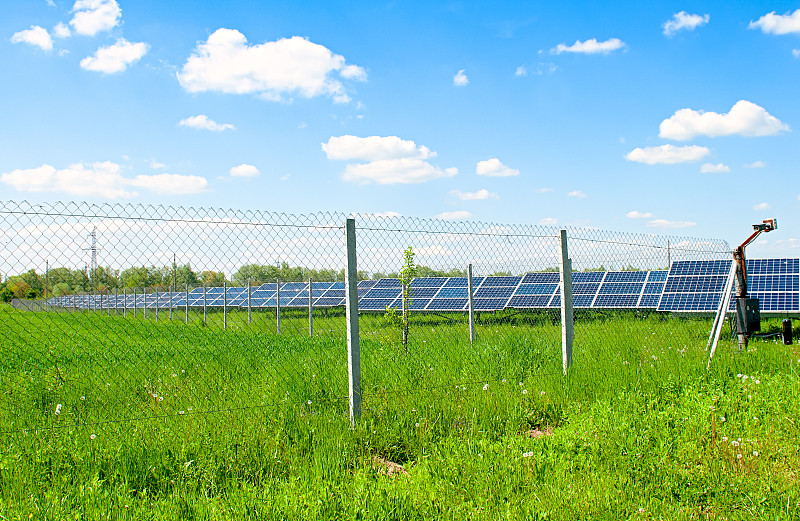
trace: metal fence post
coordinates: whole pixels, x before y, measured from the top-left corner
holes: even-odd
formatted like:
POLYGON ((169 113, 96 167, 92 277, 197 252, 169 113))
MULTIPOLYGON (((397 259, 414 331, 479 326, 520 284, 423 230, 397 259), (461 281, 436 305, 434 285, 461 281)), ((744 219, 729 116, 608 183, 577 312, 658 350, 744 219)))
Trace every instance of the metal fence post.
POLYGON ((227 283, 225 280, 223 283, 223 329, 227 329, 227 283))
POLYGON ((468 286, 469 329, 469 335, 471 344, 474 344, 475 340, 475 327, 474 316, 473 293, 473 287, 472 264, 470 263, 467 270, 468 286))
POLYGON ((207 293, 205 281, 203 283, 203 324, 207 326, 207 293))
POLYGON ((251 290, 252 286, 252 282, 249 278, 248 280, 247 293, 247 299, 248 321, 248 325, 251 325, 252 321, 252 315, 251 300, 252 292, 251 290))
POLYGON ((347 261, 346 278, 346 311, 349 399, 349 408, 351 424, 354 425, 361 415, 361 377, 358 302, 358 290, 355 219, 348 218, 345 224, 347 261))
POLYGON ((279 336, 281 333, 281 324, 280 301, 280 279, 276 279, 276 332, 279 336))
POLYGON ((188 324, 189 322, 189 284, 187 283, 185 287, 185 323, 188 324))
POLYGON ((313 335, 313 281, 310 277, 308 282, 309 290, 308 312, 309 320, 309 336, 312 337, 313 335))
POLYGON ((573 313, 572 280, 571 278, 572 272, 571 260, 568 255, 568 245, 566 228, 560 231, 560 242, 561 264, 560 269, 561 311, 562 339, 562 362, 564 375, 572 364, 572 356, 574 333, 573 313))

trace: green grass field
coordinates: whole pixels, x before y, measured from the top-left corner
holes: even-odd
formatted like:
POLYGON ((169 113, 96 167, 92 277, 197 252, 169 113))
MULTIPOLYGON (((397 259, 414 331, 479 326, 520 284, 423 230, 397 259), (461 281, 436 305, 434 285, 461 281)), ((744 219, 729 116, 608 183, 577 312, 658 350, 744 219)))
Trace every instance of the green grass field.
MULTIPOLYGON (((348 417, 344 317, 336 313, 315 316, 313 338, 303 313, 286 313, 278 336, 274 317, 268 313, 230 313, 224 330, 220 313, 210 314, 207 326, 196 312, 185 325, 182 313, 127 317, 97 313, 25 313, 0 307, 0 433, 0 519, 797 519, 800 515, 800 414, 800 348, 767 340, 752 341, 748 351, 740 354, 728 338, 722 343, 710 371, 705 370, 710 320, 621 313, 577 315, 574 366, 562 377, 558 318, 544 314, 482 316, 475 345, 469 343, 464 316, 414 316, 408 349, 401 345, 399 332, 377 316, 361 317, 363 417, 352 429, 348 417), (386 461, 402 465, 405 470, 387 476, 386 461)), ((765 321, 764 329, 779 327, 765 321)))

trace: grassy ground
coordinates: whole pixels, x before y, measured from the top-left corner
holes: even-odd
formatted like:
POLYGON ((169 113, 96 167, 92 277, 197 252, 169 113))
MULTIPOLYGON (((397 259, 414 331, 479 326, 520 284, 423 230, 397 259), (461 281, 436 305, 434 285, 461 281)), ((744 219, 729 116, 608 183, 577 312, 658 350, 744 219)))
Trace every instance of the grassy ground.
POLYGON ((347 415, 347 381, 341 316, 315 317, 315 336, 308 338, 306 317, 286 315, 278 337, 272 315, 258 313, 250 325, 242 313, 231 314, 225 331, 217 313, 206 327, 196 314, 187 325, 175 320, 86 314, 32 314, 0 308, 0 433, 0 515, 6 519, 669 519, 797 519, 800 515, 798 420, 800 409, 800 349, 767 340, 756 341, 742 354, 726 339, 708 372, 704 347, 711 321, 616 313, 577 317, 575 363, 566 377, 560 376, 560 326, 548 315, 484 316, 475 346, 470 346, 462 317, 417 317, 407 350, 399 342, 399 333, 372 316, 362 319, 363 418, 351 429, 347 415), (386 461, 405 467, 388 477, 386 461))

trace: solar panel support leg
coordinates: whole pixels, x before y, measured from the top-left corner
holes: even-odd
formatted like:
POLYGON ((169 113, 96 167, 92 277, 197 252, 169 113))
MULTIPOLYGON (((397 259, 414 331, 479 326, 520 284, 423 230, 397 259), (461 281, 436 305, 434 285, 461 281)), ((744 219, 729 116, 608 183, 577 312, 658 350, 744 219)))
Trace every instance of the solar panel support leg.
POLYGON ((472 265, 470 262, 467 269, 468 295, 469 319, 469 333, 471 345, 475 343, 475 315, 473 297, 473 284, 472 265))
POLYGON ((560 253, 561 261, 560 272, 561 306, 562 344, 562 364, 565 375, 572 364, 572 357, 574 333, 572 289, 572 271, 571 260, 568 255, 568 243, 566 229, 560 230, 560 253))

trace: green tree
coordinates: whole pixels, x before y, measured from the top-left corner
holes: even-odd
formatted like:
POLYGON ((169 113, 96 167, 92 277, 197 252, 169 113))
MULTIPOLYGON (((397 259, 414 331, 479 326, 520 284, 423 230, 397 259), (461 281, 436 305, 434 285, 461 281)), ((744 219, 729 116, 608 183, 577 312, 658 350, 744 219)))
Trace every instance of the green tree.
POLYGON ((418 273, 418 269, 414 261, 415 254, 410 246, 403 252, 403 265, 398 275, 402 288, 402 299, 403 305, 401 321, 402 331, 402 340, 404 348, 408 349, 407 344, 408 340, 409 328, 410 309, 412 301, 412 292, 411 283, 418 273))

